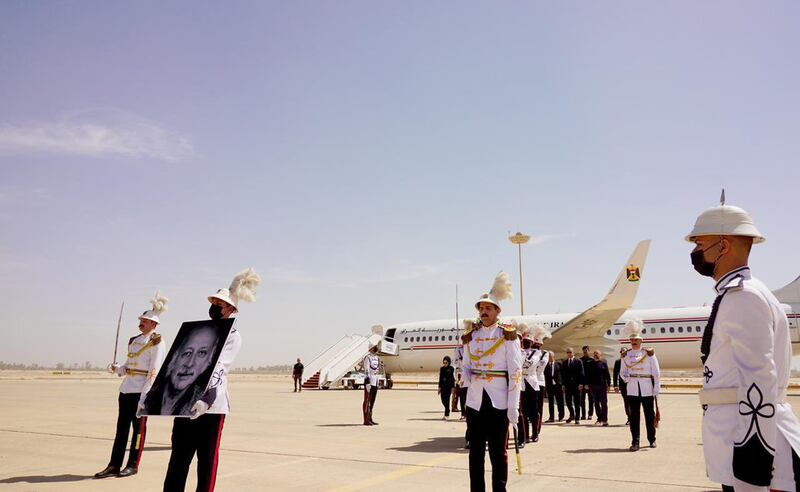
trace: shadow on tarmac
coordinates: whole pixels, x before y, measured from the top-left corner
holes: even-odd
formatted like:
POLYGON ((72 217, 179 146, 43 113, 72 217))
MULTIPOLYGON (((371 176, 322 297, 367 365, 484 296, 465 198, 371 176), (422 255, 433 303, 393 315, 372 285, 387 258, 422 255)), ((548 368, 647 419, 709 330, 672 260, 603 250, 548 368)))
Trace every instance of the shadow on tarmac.
MULTIPOLYGON (((566 453, 575 454, 600 453, 632 453, 628 448, 584 448, 586 449, 565 450, 566 453)), ((644 448, 641 449, 644 450, 644 448)))
POLYGON ((340 424, 321 424, 315 425, 318 427, 360 427, 364 426, 364 424, 354 423, 344 423, 340 424))
POLYGON ((92 479, 94 476, 88 476, 68 474, 64 474, 60 475, 47 476, 39 475, 12 477, 0 480, 0 484, 23 483, 45 483, 68 482, 74 482, 92 479))
POLYGON ((429 439, 425 441, 418 442, 410 446, 386 448, 387 451, 425 452, 431 453, 444 452, 461 452, 465 453, 469 451, 464 449, 465 439, 462 437, 451 437, 437 437, 429 439))

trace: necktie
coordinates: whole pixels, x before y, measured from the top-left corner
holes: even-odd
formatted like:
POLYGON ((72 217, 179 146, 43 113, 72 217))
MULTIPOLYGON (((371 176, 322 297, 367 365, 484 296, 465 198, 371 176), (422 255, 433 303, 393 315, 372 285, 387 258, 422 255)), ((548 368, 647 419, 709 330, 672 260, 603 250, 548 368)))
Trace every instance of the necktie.
POLYGON ((713 304, 711 313, 704 331, 701 344, 701 360, 704 365, 710 352, 710 346, 713 335, 713 327, 721 301, 727 291, 724 291, 722 294, 718 295, 713 304))

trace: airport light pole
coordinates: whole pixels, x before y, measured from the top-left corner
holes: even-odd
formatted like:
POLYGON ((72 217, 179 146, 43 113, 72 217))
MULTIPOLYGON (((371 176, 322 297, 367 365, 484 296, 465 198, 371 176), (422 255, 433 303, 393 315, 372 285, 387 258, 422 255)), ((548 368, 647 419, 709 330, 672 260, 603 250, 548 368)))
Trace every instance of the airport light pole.
POLYGON ((516 234, 508 237, 511 243, 516 244, 518 247, 519 273, 520 285, 520 303, 521 315, 524 315, 523 285, 523 278, 521 256, 521 246, 529 241, 531 237, 518 232, 516 234))

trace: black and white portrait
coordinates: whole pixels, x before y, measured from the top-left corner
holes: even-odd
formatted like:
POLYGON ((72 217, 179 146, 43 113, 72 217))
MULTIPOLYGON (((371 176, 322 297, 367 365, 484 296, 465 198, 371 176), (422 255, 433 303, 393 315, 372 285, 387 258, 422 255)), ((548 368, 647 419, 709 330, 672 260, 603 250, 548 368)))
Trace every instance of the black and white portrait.
POLYGON ((235 320, 230 318, 226 319, 184 322, 181 327, 153 384, 145 399, 145 415, 155 415, 190 416, 192 406, 202 397, 208 387, 215 367, 235 320))

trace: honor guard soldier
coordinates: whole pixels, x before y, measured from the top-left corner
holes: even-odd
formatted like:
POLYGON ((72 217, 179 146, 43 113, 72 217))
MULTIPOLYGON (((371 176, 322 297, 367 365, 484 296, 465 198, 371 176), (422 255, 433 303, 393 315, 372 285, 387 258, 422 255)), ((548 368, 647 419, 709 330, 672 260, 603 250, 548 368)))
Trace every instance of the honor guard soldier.
MULTIPOLYGON (((216 477, 220 441, 225 418, 230 410, 230 406, 227 388, 227 376, 231 366, 242 345, 242 338, 235 325, 228 336, 215 367, 207 392, 192 406, 190 418, 178 417, 174 419, 171 439, 172 449, 163 488, 164 492, 178 492, 183 491, 193 456, 197 453, 197 492, 210 492, 214 490, 216 477)), ((239 301, 255 302, 255 288, 261 283, 261 278, 251 267, 236 275, 228 289, 221 289, 207 298, 211 305, 208 312, 211 319, 226 319, 238 312, 239 301)))
POLYGON ((515 327, 498 324, 498 317, 501 310, 500 301, 511 297, 511 285, 505 272, 501 272, 495 280, 493 288, 476 302, 475 306, 479 314, 479 321, 472 324, 471 330, 465 332, 462 338, 464 346, 464 385, 468 387, 467 400, 467 420, 470 447, 469 454, 470 487, 472 492, 485 490, 484 471, 484 460, 487 441, 492 469, 492 491, 505 491, 508 473, 507 448, 509 422, 516 423, 518 419, 521 378, 522 356, 515 327))
POLYGON ((786 398, 792 354, 787 318, 781 304, 764 284, 752 276, 748 263, 751 246, 765 241, 747 212, 740 208, 724 205, 724 190, 721 205, 707 210, 700 215, 686 240, 695 244, 690 260, 698 274, 714 278, 716 298, 701 343, 701 359, 704 365, 704 387, 699 396, 704 409, 702 433, 707 474, 710 480, 722 484, 723 490, 772 490, 789 491, 800 490, 800 426, 786 398))
POLYGON ((370 349, 368 353, 363 360, 363 367, 365 372, 364 391, 364 398, 362 403, 363 425, 379 425, 372 418, 374 406, 378 390, 378 381, 380 373, 380 360, 378 356, 378 346, 374 345, 370 349))
POLYGON ((523 401, 522 408, 524 412, 524 434, 526 442, 538 442, 544 391, 544 368, 547 364, 548 356, 547 352, 541 350, 542 341, 544 337, 549 335, 540 323, 533 327, 532 339, 528 335, 530 331, 527 325, 521 324, 517 327, 523 334, 523 355, 522 372, 524 384, 520 397, 523 401))
POLYGON ((165 356, 165 351, 161 336, 154 330, 160 322, 159 316, 165 311, 168 300, 158 292, 150 302, 152 307, 138 317, 140 334, 129 339, 126 363, 119 365, 113 362, 108 371, 124 377, 119 390, 117 427, 111 457, 107 467, 94 475, 95 479, 115 476, 125 477, 137 474, 144 445, 146 433, 146 417, 137 417, 137 412, 143 405, 145 395, 153 383, 165 356), (128 435, 132 426, 133 432, 127 466, 121 470, 128 435))
POLYGON ((544 399, 546 395, 546 388, 545 369, 549 361, 549 352, 542 349, 544 339, 552 337, 551 333, 540 324, 536 323, 533 332, 533 348, 540 353, 539 361, 536 367, 536 375, 540 390, 538 394, 537 403, 538 407, 537 412, 538 417, 536 437, 532 442, 537 442, 541 429, 543 417, 544 403, 544 399))
POLYGON ((620 377, 626 382, 628 401, 630 406, 629 425, 632 438, 630 451, 638 451, 640 438, 640 407, 644 413, 647 438, 651 448, 656 448, 655 401, 660 389, 660 368, 653 349, 642 349, 642 339, 643 323, 638 320, 629 320, 624 327, 624 335, 630 339, 631 347, 622 359, 620 377))

